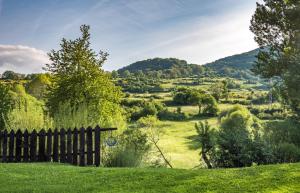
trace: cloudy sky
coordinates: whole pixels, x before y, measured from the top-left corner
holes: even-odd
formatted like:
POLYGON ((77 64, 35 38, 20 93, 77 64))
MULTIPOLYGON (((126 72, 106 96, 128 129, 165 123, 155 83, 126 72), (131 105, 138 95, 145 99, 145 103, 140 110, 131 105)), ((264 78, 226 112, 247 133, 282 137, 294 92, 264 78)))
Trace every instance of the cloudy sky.
POLYGON ((92 47, 96 50, 103 50, 109 52, 109 59, 103 67, 107 70, 117 69, 136 61, 156 57, 174 57, 187 60, 189 63, 202 64, 227 56, 248 51, 257 47, 249 28, 251 16, 254 12, 257 0, 0 0, 0 73, 6 70, 12 70, 23 73, 40 72, 43 65, 48 62, 47 53, 52 49, 58 49, 61 38, 76 38, 79 34, 79 26, 83 24, 91 25, 92 41, 92 47))

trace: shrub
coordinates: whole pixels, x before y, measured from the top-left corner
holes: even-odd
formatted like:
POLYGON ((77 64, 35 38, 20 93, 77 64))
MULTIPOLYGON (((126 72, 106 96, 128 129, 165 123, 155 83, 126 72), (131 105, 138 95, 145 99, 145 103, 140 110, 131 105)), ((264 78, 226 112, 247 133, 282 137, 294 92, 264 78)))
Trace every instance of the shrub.
POLYGON ((166 109, 165 109, 161 111, 157 115, 159 119, 162 120, 176 121, 180 121, 187 120, 189 117, 190 116, 186 113, 178 112, 171 112, 166 109))
POLYGON ((107 167, 137 167, 141 165, 144 157, 150 149, 150 145, 147 142, 147 135, 143 133, 138 129, 128 129, 124 131, 124 132, 119 138, 118 144, 116 147, 108 148, 106 150, 105 157, 104 155, 103 165, 107 167))
POLYGON ((240 167, 249 166, 252 164, 251 145, 251 137, 250 132, 254 121, 252 117, 250 112, 244 107, 240 106, 235 106, 235 107, 225 112, 222 112, 220 116, 221 121, 221 125, 220 129, 217 144, 218 142, 218 148, 214 156, 215 162, 218 167, 240 167))
POLYGON ((287 143, 280 143, 276 149, 275 156, 276 154, 276 159, 277 159, 279 163, 286 163, 299 162, 300 160, 300 148, 294 145, 295 144, 287 143))

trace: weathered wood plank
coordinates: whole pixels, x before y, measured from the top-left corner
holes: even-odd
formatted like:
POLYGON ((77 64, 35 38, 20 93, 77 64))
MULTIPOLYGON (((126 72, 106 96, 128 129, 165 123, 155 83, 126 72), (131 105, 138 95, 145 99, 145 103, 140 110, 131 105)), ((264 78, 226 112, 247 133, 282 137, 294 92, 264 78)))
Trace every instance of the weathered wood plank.
POLYGON ((28 162, 29 160, 29 134, 27 130, 25 130, 23 135, 24 139, 23 144, 23 160, 24 162, 28 162))
POLYGON ((54 131, 53 139, 54 137, 53 146, 53 162, 58 162, 58 137, 59 139, 58 131, 56 128, 54 131))
POLYGON ((16 132, 16 148, 15 155, 16 153, 15 157, 15 161, 17 162, 20 162, 21 161, 22 151, 22 133, 20 129, 16 132))
POLYGON ((8 160, 9 162, 13 162, 14 160, 14 154, 15 138, 15 134, 14 130, 10 130, 12 131, 9 133, 9 153, 8 160))
POLYGON ((72 163, 72 134, 71 129, 68 129, 67 132, 67 163, 73 164, 72 163))
POLYGON ((73 165, 77 165, 78 163, 78 130, 76 127, 73 132, 73 165))
POLYGON ((37 159, 37 135, 36 130, 33 130, 31 134, 30 135, 30 160, 31 162, 35 162, 37 159))
POLYGON ((46 161, 45 143, 45 136, 46 134, 44 129, 42 129, 39 133, 38 138, 39 136, 39 140, 38 144, 39 142, 38 148, 39 146, 38 151, 38 160, 39 162, 43 162, 46 161))
POLYGON ((65 135, 65 130, 63 127, 60 131, 60 155, 59 153, 60 157, 60 161, 61 163, 65 163, 66 161, 66 150, 65 152, 66 148, 65 135))
POLYGON ((50 128, 47 132, 47 146, 46 155, 46 159, 47 161, 51 161, 52 147, 52 131, 50 128))
POLYGON ((81 166, 85 166, 85 152, 84 154, 85 150, 85 130, 86 129, 82 128, 80 130, 80 148, 79 153, 80 151, 80 155, 79 158, 80 156, 79 165, 81 166))
POLYGON ((100 128, 99 126, 96 126, 94 135, 95 141, 94 139, 95 147, 95 163, 94 163, 96 167, 100 166, 100 152, 101 154, 100 150, 101 152, 100 143, 100 139, 101 135, 100 128))
POLYGON ((93 165, 93 134, 92 129, 93 128, 89 127, 87 129, 87 165, 93 165))
POLYGON ((7 149, 8 135, 7 130, 4 130, 2 135, 3 139, 2 137, 3 144, 2 142, 2 162, 7 162, 7 149))

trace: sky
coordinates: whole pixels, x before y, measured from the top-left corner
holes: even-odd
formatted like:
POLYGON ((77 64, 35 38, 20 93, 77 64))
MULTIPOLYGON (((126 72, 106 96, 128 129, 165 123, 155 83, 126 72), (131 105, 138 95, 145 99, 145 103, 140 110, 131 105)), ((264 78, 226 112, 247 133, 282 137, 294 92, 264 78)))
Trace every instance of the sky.
POLYGON ((250 21, 256 7, 256 0, 0 0, 0 73, 6 70, 12 70, 22 73, 31 73, 42 72, 42 67, 49 62, 47 54, 51 49, 59 49, 61 38, 74 39, 80 35, 79 27, 83 24, 91 25, 91 46, 96 51, 102 50, 109 53, 108 61, 103 66, 105 70, 115 70, 134 62, 146 59, 158 57, 166 58, 173 57, 186 60, 187 62, 201 65, 228 56, 248 51, 258 47, 254 40, 254 36, 249 29, 250 21))

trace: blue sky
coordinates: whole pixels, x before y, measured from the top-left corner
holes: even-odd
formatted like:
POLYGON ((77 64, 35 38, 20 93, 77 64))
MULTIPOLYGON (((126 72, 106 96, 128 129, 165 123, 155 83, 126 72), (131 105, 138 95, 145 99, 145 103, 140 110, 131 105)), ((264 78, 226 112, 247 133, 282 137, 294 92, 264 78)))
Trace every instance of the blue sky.
POLYGON ((8 69, 26 73, 41 71, 43 64, 47 62, 46 53, 52 49, 58 49, 61 38, 76 38, 79 34, 79 26, 83 24, 91 25, 92 47, 96 50, 103 50, 109 52, 110 56, 104 67, 107 70, 117 69, 136 61, 156 57, 174 57, 186 60, 190 63, 203 64, 226 56, 248 51, 257 47, 249 28, 251 16, 254 12, 257 0, 0 0, 0 73, 8 69))

